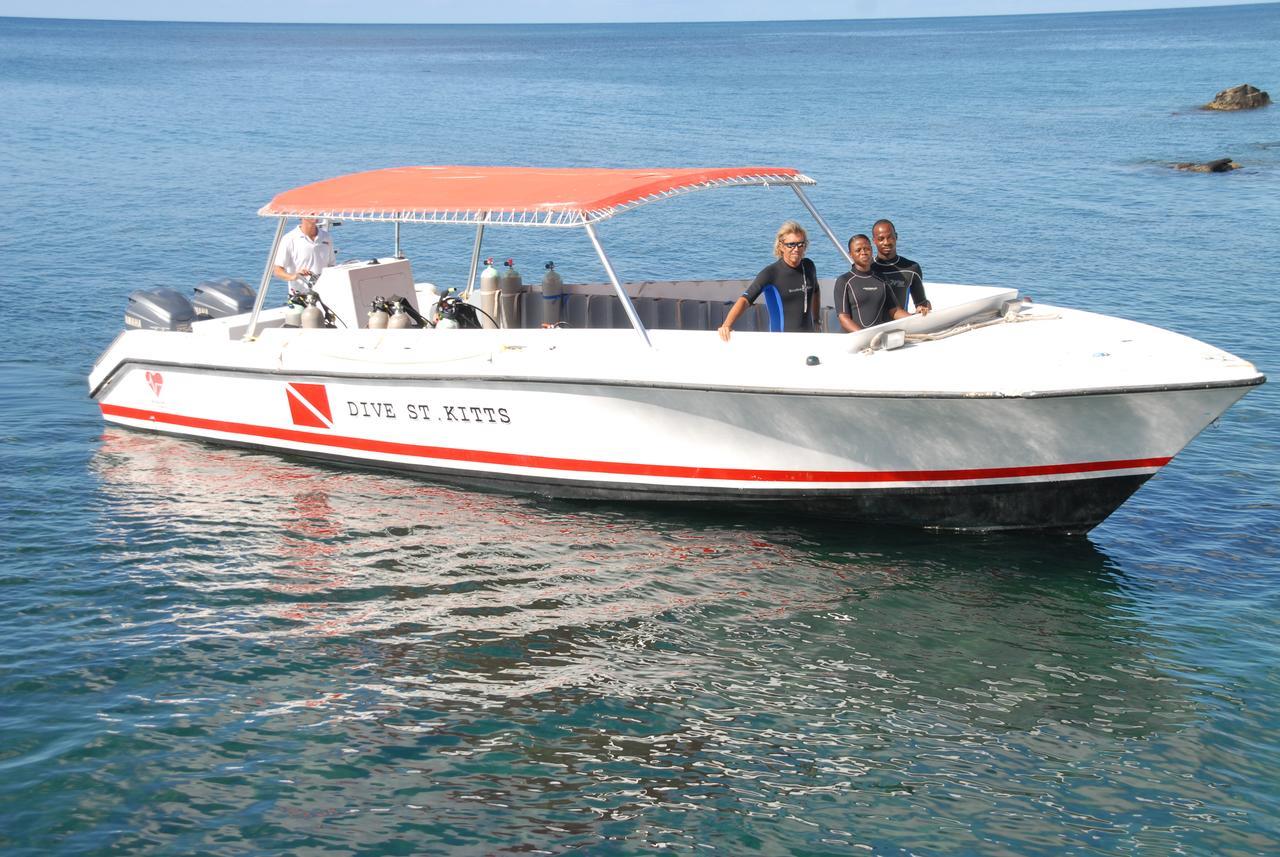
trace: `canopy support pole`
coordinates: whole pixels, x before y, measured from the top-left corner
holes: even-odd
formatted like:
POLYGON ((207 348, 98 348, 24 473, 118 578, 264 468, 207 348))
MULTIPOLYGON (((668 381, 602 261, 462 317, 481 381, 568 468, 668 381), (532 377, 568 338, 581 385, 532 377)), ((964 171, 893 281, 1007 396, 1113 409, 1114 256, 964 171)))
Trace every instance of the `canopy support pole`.
POLYGON ((394 224, 394 258, 399 259, 403 259, 404 257, 401 250, 401 222, 397 220, 394 224))
POLYGON ((648 348, 653 346, 630 298, 623 288, 598 238, 593 226, 590 222, 585 222, 584 227, 597 253, 631 323, 648 348))
POLYGON ((847 248, 836 236, 832 230, 808 198, 800 186, 793 184, 792 188, 803 204, 832 243, 849 264, 853 264, 847 248))
POLYGON ((464 300, 469 300, 474 287, 479 260, 484 229, 484 222, 489 219, 491 212, 486 211, 477 227, 470 263, 470 267, 466 285, 462 296, 464 300))
POLYGON ((267 258, 251 317, 242 340, 246 341, 255 339, 257 321, 267 293, 273 273, 274 260, 285 230, 286 218, 280 216, 271 248, 267 258))

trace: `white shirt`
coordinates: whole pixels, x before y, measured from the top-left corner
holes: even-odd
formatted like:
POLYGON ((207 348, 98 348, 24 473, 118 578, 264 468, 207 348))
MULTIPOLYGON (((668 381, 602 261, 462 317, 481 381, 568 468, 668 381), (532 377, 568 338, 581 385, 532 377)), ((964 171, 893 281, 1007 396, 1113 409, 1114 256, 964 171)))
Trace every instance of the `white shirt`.
MULTIPOLYGON (((336 262, 336 254, 329 231, 319 227, 314 240, 305 235, 299 225, 285 235, 275 257, 274 264, 284 268, 287 273, 293 273, 305 269, 317 275, 325 268, 336 262)), ((293 282, 289 286, 293 291, 293 282)))

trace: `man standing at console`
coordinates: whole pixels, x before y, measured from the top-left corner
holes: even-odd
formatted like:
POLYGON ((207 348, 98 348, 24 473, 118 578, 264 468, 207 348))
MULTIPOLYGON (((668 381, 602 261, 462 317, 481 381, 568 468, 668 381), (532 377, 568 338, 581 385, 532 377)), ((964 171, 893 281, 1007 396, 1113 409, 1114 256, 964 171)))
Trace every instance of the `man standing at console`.
POLYGON ((336 254, 329 231, 319 227, 315 218, 303 217, 297 226, 283 237, 274 261, 274 275, 288 283, 291 294, 300 290, 294 286, 299 277, 316 275, 336 261, 336 254))
POLYGON ((876 257, 872 264, 872 271, 889 285, 899 306, 905 309, 908 305, 908 293, 919 315, 927 315, 931 308, 925 294, 921 269, 918 264, 897 254, 897 234, 893 223, 887 219, 880 219, 873 225, 872 236, 876 249, 876 257))

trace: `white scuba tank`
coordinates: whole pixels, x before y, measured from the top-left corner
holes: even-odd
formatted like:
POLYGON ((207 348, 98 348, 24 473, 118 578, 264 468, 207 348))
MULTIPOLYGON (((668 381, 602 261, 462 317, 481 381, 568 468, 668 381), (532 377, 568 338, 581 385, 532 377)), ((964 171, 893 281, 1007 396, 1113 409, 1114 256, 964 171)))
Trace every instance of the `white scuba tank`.
POLYGON ((381 297, 374 299, 367 317, 367 328, 372 329, 386 329, 388 325, 390 317, 385 308, 385 303, 381 297))
POLYGON ((480 278, 479 307, 483 313, 481 320, 482 327, 486 329, 495 328, 498 315, 499 282, 500 276, 493 264, 493 258, 486 258, 485 267, 481 273, 480 278))
POLYGON ((311 329, 322 328, 325 326, 325 319, 323 311, 313 298, 312 298, 307 307, 302 311, 300 320, 302 328, 307 328, 311 329))
POLYGON ((545 272, 541 283, 542 297, 542 326, 547 327, 557 326, 561 319, 561 312, 563 288, 562 278, 556 270, 553 261, 548 261, 545 266, 545 272))
POLYGON ((521 276, 515 267, 513 259, 508 259, 503 263, 506 269, 502 273, 499 280, 500 292, 500 313, 498 317, 500 326, 506 328, 520 328, 520 321, 517 309, 518 296, 523 290, 523 284, 521 276))

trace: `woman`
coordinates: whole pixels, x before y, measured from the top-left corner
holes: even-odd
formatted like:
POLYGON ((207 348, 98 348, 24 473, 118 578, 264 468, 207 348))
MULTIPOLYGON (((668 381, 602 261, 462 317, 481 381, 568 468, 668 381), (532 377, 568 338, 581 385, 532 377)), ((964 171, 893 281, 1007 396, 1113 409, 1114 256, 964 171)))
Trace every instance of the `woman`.
POLYGON ((871 239, 865 234, 858 234, 850 238, 848 247, 852 264, 851 269, 836 279, 834 289, 836 309, 842 329, 847 332, 857 331, 896 319, 905 318, 909 315, 902 309, 895 294, 888 284, 874 269, 872 261, 871 239))
POLYGON ((770 314, 770 331, 811 332, 816 329, 817 305, 819 301, 818 280, 814 263, 803 254, 808 246, 807 234, 802 226, 794 221, 787 221, 780 226, 775 237, 774 255, 779 259, 764 268, 730 310, 718 331, 722 340, 728 341, 734 324, 741 314, 763 294, 770 314))

